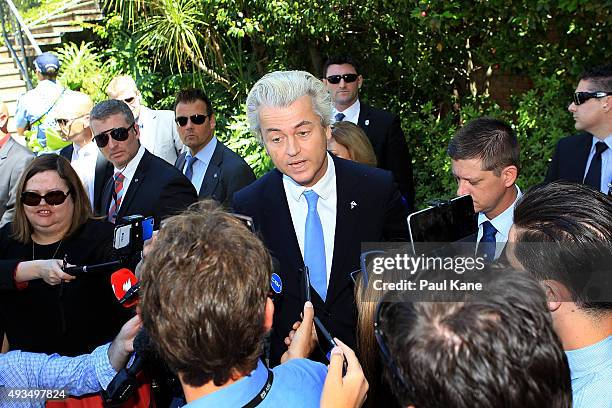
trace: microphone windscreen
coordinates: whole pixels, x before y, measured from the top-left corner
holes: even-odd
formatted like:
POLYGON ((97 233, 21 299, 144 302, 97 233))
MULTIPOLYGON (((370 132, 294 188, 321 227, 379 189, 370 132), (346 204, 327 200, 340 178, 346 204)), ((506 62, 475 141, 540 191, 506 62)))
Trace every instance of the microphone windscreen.
POLYGON ((138 280, 132 271, 126 268, 123 268, 118 270, 111 275, 111 283, 114 294, 118 300, 121 300, 129 289, 138 282, 138 280))

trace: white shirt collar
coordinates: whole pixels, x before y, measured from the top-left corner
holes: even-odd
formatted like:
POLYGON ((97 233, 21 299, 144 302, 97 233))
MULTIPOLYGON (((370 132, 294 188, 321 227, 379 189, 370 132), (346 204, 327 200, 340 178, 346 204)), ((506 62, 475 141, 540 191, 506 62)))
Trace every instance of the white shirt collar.
POLYGON ((517 195, 513 203, 509 207, 496 217, 490 220, 482 212, 478 214, 478 228, 486 221, 490 221, 495 228, 499 234, 502 234, 506 241, 508 237, 510 229, 513 223, 513 214, 516 204, 522 195, 520 188, 516 184, 517 195))
POLYGON ((124 169, 119 169, 115 167, 114 170, 115 173, 120 172, 122 173, 124 177, 130 180, 132 179, 139 164, 145 152, 145 148, 141 145, 138 150, 135 156, 127 165, 124 169))
MULTIPOLYGON (((195 155, 196 158, 207 166, 211 160, 217 145, 217 139, 214 135, 209 142, 199 151, 195 155)), ((187 149, 186 158, 192 156, 190 151, 187 149)))
MULTIPOLYGON (((343 121, 349 121, 353 123, 357 124, 359 116, 360 110, 360 102, 358 98, 351 106, 343 111, 342 112, 345 116, 343 121)), ((334 123, 336 114, 340 112, 334 107, 332 121, 334 123)))
POLYGON ((333 192, 336 179, 335 176, 335 166, 332 158, 330 154, 326 152, 327 158, 327 166, 326 171, 322 178, 317 183, 311 187, 305 187, 297 183, 287 175, 283 175, 283 181, 285 189, 294 200, 299 201, 305 190, 312 190, 316 192, 318 196, 324 200, 330 197, 333 192))

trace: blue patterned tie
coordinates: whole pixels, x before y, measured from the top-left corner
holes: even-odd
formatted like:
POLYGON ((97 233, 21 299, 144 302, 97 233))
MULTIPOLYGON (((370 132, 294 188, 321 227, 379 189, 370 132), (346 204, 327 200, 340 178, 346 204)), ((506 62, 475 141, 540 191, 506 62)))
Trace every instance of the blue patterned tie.
POLYGON ((340 112, 336 114, 335 117, 336 122, 340 122, 345 118, 345 114, 340 112))
POLYGON ((315 191, 308 190, 303 192, 308 204, 308 212, 305 225, 304 263, 309 268, 311 285, 325 302, 326 297, 327 287, 326 258, 323 231, 321 221, 317 209, 317 202, 319 197, 315 191))
POLYGON ((482 237, 478 246, 478 254, 485 256, 487 261, 491 262, 494 260, 496 248, 496 241, 495 236, 498 231, 495 228, 490 221, 485 221, 482 225, 483 229, 483 233, 482 237))
POLYGON ((195 156, 188 155, 186 158, 187 162, 187 166, 185 171, 185 175, 191 182, 193 175, 193 167, 194 163, 198 160, 195 156))

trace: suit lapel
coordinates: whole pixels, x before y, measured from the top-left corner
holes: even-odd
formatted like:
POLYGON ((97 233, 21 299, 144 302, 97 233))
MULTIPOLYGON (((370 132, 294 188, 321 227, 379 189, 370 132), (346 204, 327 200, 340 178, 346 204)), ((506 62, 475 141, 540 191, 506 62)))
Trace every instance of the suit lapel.
POLYGON ((200 198, 208 197, 212 196, 219 183, 221 174, 220 169, 222 163, 223 157, 222 144, 218 141, 210 161, 207 168, 200 190, 199 195, 200 198))
POLYGON ((110 178, 112 178, 112 170, 109 163, 100 151, 98 151, 96 160, 94 180, 94 198, 93 202, 97 204, 101 198, 106 181, 110 178))
POLYGON ((186 155, 185 151, 178 156, 178 157, 176 161, 175 166, 179 171, 183 172, 183 168, 185 163, 186 155))
POLYGON ((336 176, 337 208, 336 211, 336 224, 332 265, 326 300, 333 300, 335 296, 343 287, 345 282, 348 282, 348 275, 351 271, 346 271, 346 254, 351 252, 346 248, 355 243, 355 229, 358 225, 361 209, 359 205, 359 198, 357 195, 358 179, 351 176, 346 170, 342 161, 334 157, 336 176))
POLYGON ((576 160, 572 160, 573 165, 574 169, 574 173, 576 176, 576 181, 582 184, 586 170, 586 166, 588 159, 592 146, 593 135, 585 132, 584 136, 580 142, 577 147, 576 156, 576 160))
POLYGON ((360 126, 368 136, 368 137, 371 141, 370 130, 370 110, 369 106, 364 103, 360 103, 360 111, 358 119, 358 126, 360 126))

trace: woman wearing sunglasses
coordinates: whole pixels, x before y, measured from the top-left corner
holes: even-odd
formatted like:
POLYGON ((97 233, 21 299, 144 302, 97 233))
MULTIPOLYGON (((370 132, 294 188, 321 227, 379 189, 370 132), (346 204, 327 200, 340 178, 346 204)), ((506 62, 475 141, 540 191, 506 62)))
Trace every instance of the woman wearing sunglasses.
POLYGON ((110 340, 128 316, 116 302, 109 281, 110 273, 90 273, 75 277, 64 274, 61 269, 64 264, 89 265, 112 261, 114 256, 112 247, 113 225, 93 218, 90 203, 79 177, 65 158, 52 154, 36 157, 24 171, 18 187, 14 221, 0 229, 0 273, 4 282, 13 279, 16 290, 2 292, 0 299, 0 327, 4 326, 11 348, 26 351, 74 355, 89 352, 98 345, 110 340))

